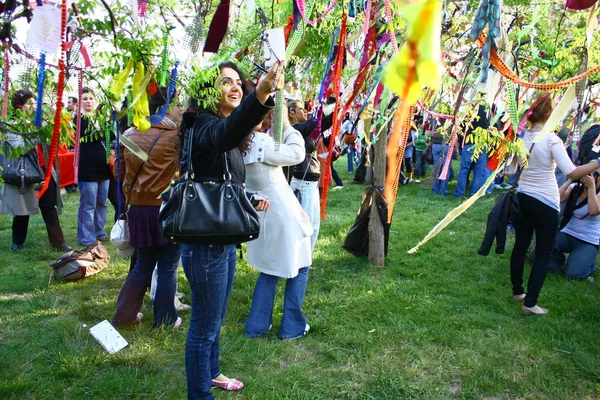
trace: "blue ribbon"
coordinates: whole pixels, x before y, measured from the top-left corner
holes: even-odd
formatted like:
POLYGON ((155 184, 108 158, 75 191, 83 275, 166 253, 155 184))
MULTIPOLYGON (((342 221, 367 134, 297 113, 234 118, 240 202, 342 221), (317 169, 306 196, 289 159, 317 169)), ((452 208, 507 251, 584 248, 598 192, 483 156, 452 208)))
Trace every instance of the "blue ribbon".
POLYGON ((35 114, 34 124, 37 128, 42 126, 43 106, 43 99, 45 79, 45 61, 46 55, 43 53, 41 53, 39 63, 39 70, 38 77, 36 113, 35 114))
POLYGON ((164 119, 167 114, 169 106, 176 89, 176 85, 178 77, 178 70, 179 62, 176 62, 174 67, 171 71, 169 85, 167 89, 167 96, 166 103, 161 107, 157 113, 147 118, 153 126, 158 124, 164 119))
POLYGON ((330 66, 333 56, 337 36, 339 33, 340 28, 338 27, 337 27, 334 33, 334 35, 331 43, 330 50, 327 61, 324 71, 320 89, 319 95, 318 97, 319 101, 323 101, 323 99, 324 93, 326 88, 324 86, 326 82, 330 66))
POLYGON ((120 175, 120 160, 121 156, 120 151, 119 123, 116 117, 117 113, 114 109, 111 114, 113 127, 114 125, 116 140, 116 160, 115 160, 117 167, 117 173, 116 180, 117 186, 118 208, 117 206, 118 217, 120 217, 123 212, 122 197, 121 193, 122 191, 120 175))

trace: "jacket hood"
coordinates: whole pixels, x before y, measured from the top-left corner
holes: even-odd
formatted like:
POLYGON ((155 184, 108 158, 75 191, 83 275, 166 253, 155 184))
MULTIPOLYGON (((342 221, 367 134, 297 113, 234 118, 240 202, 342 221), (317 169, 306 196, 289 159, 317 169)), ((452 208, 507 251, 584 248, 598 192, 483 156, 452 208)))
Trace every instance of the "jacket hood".
POLYGON ((153 126, 153 128, 162 129, 175 130, 179 129, 180 124, 179 122, 175 122, 169 115, 166 115, 161 122, 156 125, 153 126))

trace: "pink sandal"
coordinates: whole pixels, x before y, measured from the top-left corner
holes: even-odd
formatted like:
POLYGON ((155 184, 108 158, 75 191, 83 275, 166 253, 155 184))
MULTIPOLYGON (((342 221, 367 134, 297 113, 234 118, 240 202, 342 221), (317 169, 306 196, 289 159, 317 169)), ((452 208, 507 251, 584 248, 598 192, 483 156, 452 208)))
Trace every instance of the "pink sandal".
POLYGON ((228 391, 236 391, 240 390, 244 387, 243 383, 235 379, 230 379, 226 381, 218 381, 213 379, 212 382, 212 386, 215 386, 228 391))

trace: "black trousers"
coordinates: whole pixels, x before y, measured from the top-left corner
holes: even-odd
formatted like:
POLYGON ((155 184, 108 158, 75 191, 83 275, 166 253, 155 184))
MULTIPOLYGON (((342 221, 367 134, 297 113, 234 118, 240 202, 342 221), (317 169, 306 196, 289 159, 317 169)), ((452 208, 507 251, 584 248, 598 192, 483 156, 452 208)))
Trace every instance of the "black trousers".
MULTIPOLYGON (((50 183, 46 191, 39 201, 39 207, 46 226, 48 237, 51 245, 57 247, 65 242, 63 232, 61 227, 57 209, 58 195, 58 188, 54 179, 51 179, 50 183)), ((13 216, 12 233, 12 237, 13 243, 20 245, 24 244, 27 236, 29 216, 13 216)))
POLYGON ((552 253, 558 230, 559 220, 559 212, 555 209, 530 196, 520 193, 518 195, 521 206, 521 217, 514 222, 515 232, 515 243, 510 262, 510 271, 513 290, 513 295, 524 294, 523 282, 524 264, 527 251, 531 243, 534 232, 536 236, 536 242, 535 259, 530 274, 527 287, 527 292, 524 303, 527 308, 535 306, 542 288, 551 259, 552 253))
POLYGON ((338 173, 335 169, 332 161, 330 165, 331 165, 331 170, 332 176, 337 186, 343 186, 343 183, 338 173))

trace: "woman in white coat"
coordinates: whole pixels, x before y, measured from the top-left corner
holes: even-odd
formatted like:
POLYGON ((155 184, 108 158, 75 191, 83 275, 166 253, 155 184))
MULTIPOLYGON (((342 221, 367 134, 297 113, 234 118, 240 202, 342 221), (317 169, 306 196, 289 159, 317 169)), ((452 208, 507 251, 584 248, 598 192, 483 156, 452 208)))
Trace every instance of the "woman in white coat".
POLYGON ((254 292, 250 314, 246 322, 245 335, 253 339, 271 330, 275 293, 279 278, 286 279, 283 315, 279 331, 279 339, 292 339, 305 335, 310 328, 301 310, 308 280, 308 268, 312 263, 310 238, 313 231, 310 221, 287 182, 281 167, 299 164, 305 157, 304 141, 300 133, 290 125, 285 111, 282 143, 275 143, 272 137, 265 133, 256 131, 249 151, 244 158, 246 166, 246 183, 248 193, 267 198, 270 202, 269 210, 261 213, 261 227, 259 239, 247 243, 247 253, 248 263, 260 273, 254 292))

